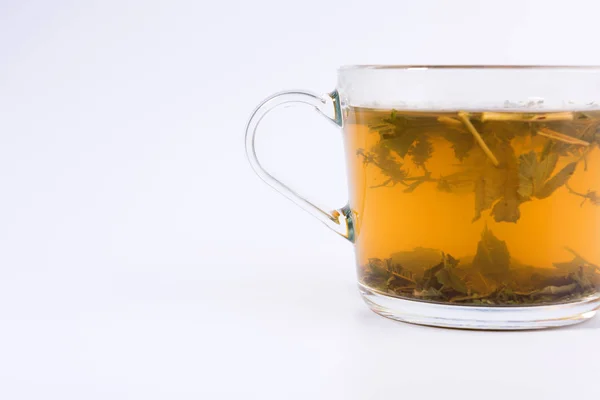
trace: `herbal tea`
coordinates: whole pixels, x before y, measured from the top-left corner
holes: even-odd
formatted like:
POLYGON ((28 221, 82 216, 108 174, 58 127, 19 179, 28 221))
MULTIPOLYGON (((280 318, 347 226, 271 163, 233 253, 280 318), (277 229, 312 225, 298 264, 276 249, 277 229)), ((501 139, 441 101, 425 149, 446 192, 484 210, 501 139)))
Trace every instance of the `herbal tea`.
POLYGON ((346 110, 345 132, 351 193, 350 204, 353 214, 360 283, 373 291, 398 297, 445 303, 488 305, 492 306, 564 303, 600 292, 600 249, 598 245, 600 220, 600 136, 597 132, 600 122, 600 111, 532 113, 502 112, 417 112, 350 108, 346 110))

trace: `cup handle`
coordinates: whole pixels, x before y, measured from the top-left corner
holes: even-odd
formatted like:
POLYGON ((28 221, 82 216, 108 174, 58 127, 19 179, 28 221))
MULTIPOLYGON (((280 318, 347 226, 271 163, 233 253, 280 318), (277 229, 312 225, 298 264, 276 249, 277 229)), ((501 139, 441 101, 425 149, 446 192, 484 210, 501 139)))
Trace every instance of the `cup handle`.
POLYGON ((286 185, 274 177, 262 167, 256 155, 255 148, 255 139, 258 126, 265 115, 277 107, 284 105, 307 105, 314 108, 320 114, 340 128, 342 124, 339 98, 337 90, 322 97, 309 92, 299 91, 285 91, 273 95, 262 102, 251 115, 246 128, 245 144, 247 157, 255 173, 269 185, 319 220, 335 232, 353 242, 354 233, 351 216, 351 211, 348 205, 331 211, 325 211, 298 194, 286 185), (326 112, 326 107, 333 107, 333 117, 329 116, 326 112))

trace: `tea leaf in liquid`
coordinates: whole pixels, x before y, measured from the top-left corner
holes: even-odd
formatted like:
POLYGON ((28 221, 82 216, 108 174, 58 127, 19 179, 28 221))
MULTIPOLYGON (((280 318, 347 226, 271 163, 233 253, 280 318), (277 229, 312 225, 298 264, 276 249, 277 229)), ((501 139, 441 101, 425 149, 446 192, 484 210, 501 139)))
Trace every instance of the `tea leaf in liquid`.
POLYGON ((420 135, 416 140, 409 150, 410 155, 414 164, 424 169, 425 164, 431 156, 433 151, 433 147, 431 143, 426 135, 420 135))
POLYGON ((501 164, 497 168, 502 171, 504 175, 502 198, 493 206, 491 214, 496 222, 511 222, 516 223, 520 217, 520 212, 519 208, 520 202, 518 198, 519 180, 518 168, 514 150, 509 144, 504 142, 499 144, 497 149, 497 153, 500 157, 501 164))
POLYGON ((462 130, 449 130, 445 133, 444 138, 450 142, 456 158, 461 161, 466 157, 471 149, 474 145, 474 140, 473 136, 462 130))
POLYGON ((575 171, 577 166, 577 162, 572 162, 567 165, 560 171, 543 185, 539 191, 536 191, 535 196, 539 199, 543 199, 550 196, 555 191, 559 188, 566 184, 575 171))
POLYGON ((483 274, 497 279, 502 277, 509 271, 510 256, 506 242, 498 239, 486 225, 482 234, 481 239, 477 246, 477 252, 473 261, 473 267, 477 268, 483 274))

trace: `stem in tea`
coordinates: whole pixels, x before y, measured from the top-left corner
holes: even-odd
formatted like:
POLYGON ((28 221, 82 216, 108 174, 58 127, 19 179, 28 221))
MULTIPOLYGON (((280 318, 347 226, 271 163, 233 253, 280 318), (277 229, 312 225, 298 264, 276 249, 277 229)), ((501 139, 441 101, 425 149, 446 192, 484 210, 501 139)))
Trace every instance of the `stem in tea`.
POLYGON ((462 112, 458 112, 458 116, 464 124, 474 137, 484 152, 495 166, 498 167, 499 163, 497 159, 484 141, 479 133, 473 125, 468 117, 468 113, 460 111, 462 112))
POLYGON ((502 112, 483 112, 481 118, 482 122, 489 121, 505 121, 528 122, 562 121, 573 120, 574 116, 572 112, 562 112, 539 114, 510 113, 502 112))
POLYGON ((447 125, 459 126, 462 127, 463 125, 463 123, 462 122, 451 117, 441 116, 437 118, 438 121, 447 125))
POLYGON ((590 144, 589 142, 570 136, 557 132, 545 127, 544 127, 537 130, 537 134, 543 136, 569 144, 585 146, 589 146, 590 144))
POLYGON ((394 183, 392 179, 387 179, 387 180, 380 184, 376 185, 370 186, 370 188, 389 187, 388 184, 392 183, 392 187, 394 183))

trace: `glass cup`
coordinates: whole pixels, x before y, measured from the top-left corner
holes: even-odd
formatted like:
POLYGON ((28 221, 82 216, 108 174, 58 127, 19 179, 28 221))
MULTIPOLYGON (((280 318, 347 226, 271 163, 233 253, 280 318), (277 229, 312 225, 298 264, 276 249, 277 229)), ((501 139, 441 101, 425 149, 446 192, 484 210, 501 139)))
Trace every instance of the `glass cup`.
POLYGON ((535 329, 575 324, 593 317, 600 306, 600 248, 598 242, 600 215, 600 67, 526 66, 350 66, 339 68, 337 89, 323 96, 301 91, 282 92, 267 99, 253 112, 246 129, 246 151, 252 167, 263 180, 355 245, 358 285, 363 299, 374 312, 390 318, 418 324, 469 329, 535 329), (253 147, 258 124, 269 111, 281 105, 308 105, 343 129, 349 188, 348 205, 331 211, 321 209, 263 170, 253 147))

